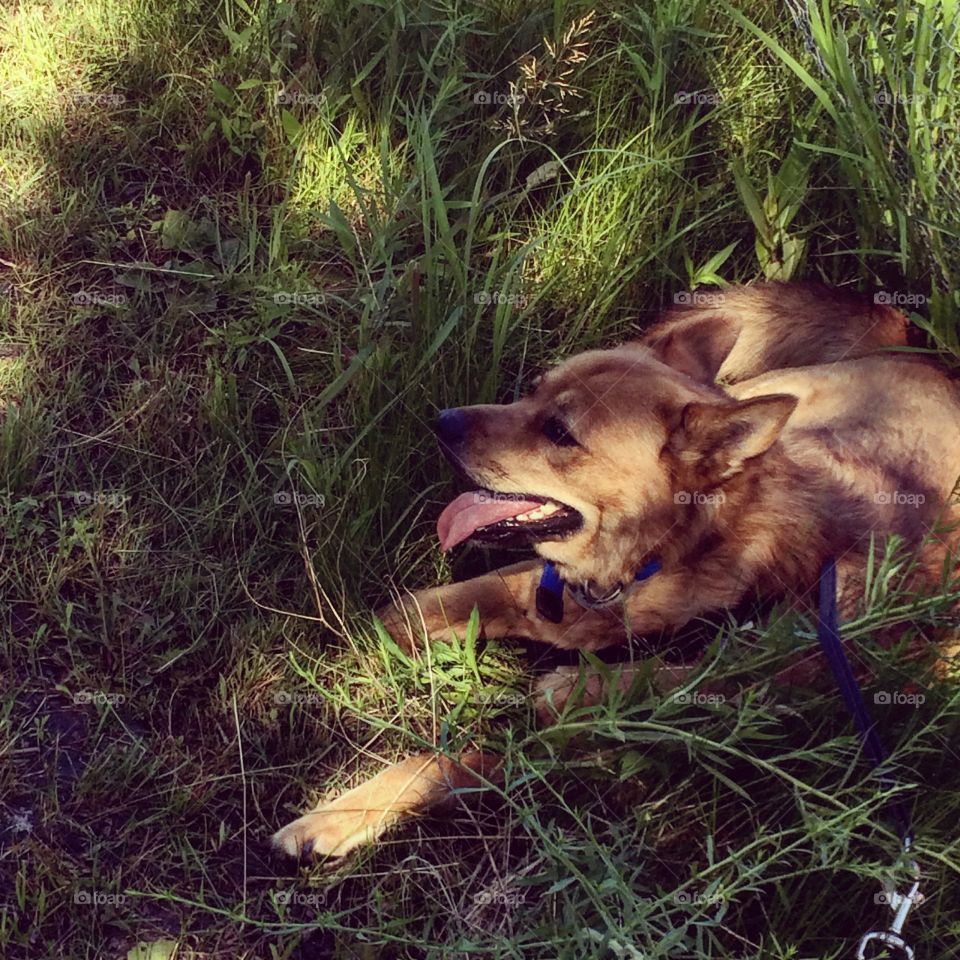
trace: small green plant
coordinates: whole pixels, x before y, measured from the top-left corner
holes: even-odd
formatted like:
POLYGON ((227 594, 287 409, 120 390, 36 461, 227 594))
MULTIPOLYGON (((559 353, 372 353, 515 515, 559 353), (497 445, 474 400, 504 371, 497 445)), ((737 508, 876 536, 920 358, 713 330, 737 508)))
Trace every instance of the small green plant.
POLYGON ((776 171, 768 168, 765 192, 761 195, 751 182, 741 160, 734 161, 732 172, 737 190, 756 231, 755 252, 764 278, 768 280, 789 280, 795 276, 802 263, 806 242, 802 235, 789 231, 801 207, 807 202, 809 176, 814 157, 810 150, 794 142, 776 171))

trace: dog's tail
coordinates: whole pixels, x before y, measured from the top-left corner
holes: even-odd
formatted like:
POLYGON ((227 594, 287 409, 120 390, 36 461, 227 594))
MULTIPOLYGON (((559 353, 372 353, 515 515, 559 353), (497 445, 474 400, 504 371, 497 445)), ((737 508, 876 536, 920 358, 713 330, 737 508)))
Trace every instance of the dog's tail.
POLYGON ((860 357, 890 347, 907 345, 907 318, 892 305, 890 295, 882 293, 869 297, 812 283, 783 283, 774 282, 677 295, 677 303, 638 341, 665 362, 704 382, 736 383, 778 369, 827 363, 860 357))

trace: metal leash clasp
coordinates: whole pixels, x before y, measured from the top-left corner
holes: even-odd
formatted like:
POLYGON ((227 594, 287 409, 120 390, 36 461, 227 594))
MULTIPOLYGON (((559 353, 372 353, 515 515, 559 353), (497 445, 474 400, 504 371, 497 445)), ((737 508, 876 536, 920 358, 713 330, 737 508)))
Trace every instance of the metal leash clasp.
POLYGON ((907 894, 901 894, 893 890, 885 893, 884 898, 894 912, 894 918, 888 930, 884 931, 872 931, 864 934, 858 945, 856 960, 871 960, 867 956, 867 949, 871 943, 897 951, 907 960, 914 960, 914 949, 906 943, 901 934, 909 913, 913 906, 920 904, 923 900, 923 896, 919 891, 920 882, 919 869, 915 861, 911 861, 915 879, 907 894))

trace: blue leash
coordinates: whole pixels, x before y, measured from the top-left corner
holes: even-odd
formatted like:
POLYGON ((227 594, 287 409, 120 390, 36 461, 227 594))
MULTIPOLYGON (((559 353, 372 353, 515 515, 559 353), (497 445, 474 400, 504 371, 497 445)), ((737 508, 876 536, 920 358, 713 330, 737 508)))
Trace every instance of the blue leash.
MULTIPOLYGON (((819 581, 819 606, 817 632, 819 642, 828 661, 844 702, 859 730, 865 754, 874 769, 878 770, 881 784, 887 789, 895 785, 895 780, 882 769, 889 757, 869 712, 841 642, 837 597, 837 575, 835 559, 828 559, 822 566, 819 581)), ((537 612, 542 618, 558 624, 563 620, 563 595, 566 584, 553 563, 546 561, 536 593, 537 612)), ((908 811, 904 800, 896 800, 889 805, 890 817, 905 848, 909 848, 913 838, 908 811)), ((623 589, 619 587, 608 596, 593 601, 582 587, 571 589, 571 594, 580 605, 587 608, 608 606, 620 598, 623 589)), ((662 569, 661 561, 655 558, 649 561, 635 573, 634 582, 641 583, 662 569)))
MULTIPOLYGON (((865 754, 872 766, 879 771, 880 782, 886 790, 895 785, 894 779, 882 769, 889 757, 869 712, 841 642, 837 597, 837 576, 835 559, 828 559, 822 566, 819 581, 819 610, 817 632, 819 642, 828 661, 844 702, 859 730, 865 754)), ((563 595, 566 584, 552 562, 544 563, 541 579, 536 592, 536 605, 540 616, 554 623, 563 622, 563 595)), ((912 840, 910 818, 903 800, 890 803, 890 816, 905 847, 909 847, 912 840)), ((587 608, 609 606, 621 596, 623 588, 618 588, 607 597, 592 602, 582 588, 571 588, 571 594, 580 605, 587 608)), ((659 559, 652 559, 636 572, 633 582, 640 583, 657 573, 663 567, 659 559)))
MULTIPOLYGON (((829 559, 822 566, 819 583, 819 612, 817 633, 819 642, 828 661, 845 704, 859 729, 865 754, 874 769, 881 769, 889 757, 863 698, 861 689, 855 678, 840 638, 837 598, 837 577, 835 560, 829 559)), ((903 799, 890 803, 889 813, 902 842, 907 848, 913 840, 909 814, 903 799)), ((895 785, 894 778, 881 770, 879 779, 886 789, 895 785)))
MULTIPOLYGON (((831 668, 845 704, 860 731, 864 752, 879 776, 881 784, 886 788, 896 785, 894 779, 882 769, 889 757, 866 705, 840 638, 837 596, 837 577, 835 560, 831 558, 823 563, 819 581, 818 639, 831 668)), ((895 914, 888 930, 875 930, 865 933, 858 944, 856 960, 868 960, 866 951, 873 945, 885 950, 891 950, 908 960, 914 960, 914 952, 901 935, 903 926, 912 907, 921 901, 919 871, 916 861, 910 860, 915 879, 908 893, 902 895, 894 890, 885 891, 885 900, 895 914)), ((895 826, 905 853, 909 855, 913 839, 910 814, 903 799, 890 801, 888 813, 895 826)))
MULTIPOLYGON (((844 702, 859 730, 865 755, 878 774, 881 785, 886 789, 895 785, 895 780, 883 768, 890 758, 871 717, 841 641, 837 597, 837 575, 835 559, 824 561, 819 578, 818 640, 828 661, 844 702)), ((868 960, 867 951, 873 943, 884 949, 896 951, 907 960, 914 960, 914 951, 903 939, 901 932, 911 908, 923 899, 919 891, 919 870, 915 862, 910 860, 916 878, 907 894, 887 890, 885 899, 895 914, 888 930, 876 930, 865 933, 859 942, 856 956, 857 960, 868 960)), ((536 593, 536 608, 541 617, 555 623, 562 623, 565 582, 552 563, 546 561, 536 593)), ((888 812, 901 840, 904 852, 909 854, 913 839, 910 814, 904 799, 890 801, 888 812)), ((586 608, 604 608, 619 600, 623 590, 621 585, 605 598, 594 598, 582 587, 570 589, 577 603, 586 608)), ((637 571, 633 582, 642 582, 657 573, 663 565, 654 558, 637 571)))

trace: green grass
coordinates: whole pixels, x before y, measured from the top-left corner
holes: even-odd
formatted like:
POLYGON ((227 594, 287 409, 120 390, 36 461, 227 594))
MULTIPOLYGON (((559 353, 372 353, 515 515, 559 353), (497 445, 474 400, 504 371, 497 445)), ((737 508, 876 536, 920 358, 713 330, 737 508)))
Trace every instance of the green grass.
MULTIPOLYGON (((397 589, 423 586, 493 562, 477 553, 449 568, 432 535, 439 504, 453 491, 425 424, 445 405, 511 399, 543 365, 642 328, 679 289, 766 277, 816 278, 895 293, 948 363, 960 355, 957 39, 954 3, 818 4, 801 30, 777 3, 679 0, 591 7, 572 3, 269 3, 264 0, 56 0, 0 10, 0 398, 8 404, 0 429, 0 949, 4 957, 123 958, 140 943, 181 958, 599 957, 849 957, 853 938, 885 917, 873 898, 896 853, 877 791, 834 691, 772 690, 767 683, 797 644, 815 644, 809 622, 774 613, 754 627, 725 623, 704 671, 755 692, 703 705, 643 693, 536 731, 527 698, 532 663, 519 647, 454 638, 412 663, 376 633, 369 611, 397 589), (265 838, 311 803, 425 743, 453 749, 472 740, 503 750, 509 775, 501 797, 418 823, 344 863, 301 870, 270 858, 265 838)), ((918 783, 916 822, 927 900, 907 927, 920 957, 950 956, 960 925, 960 856, 956 850, 958 695, 951 685, 930 685, 922 705, 877 708, 906 783, 918 783)), ((920 635, 944 621, 943 603, 916 608, 889 564, 856 631, 880 690, 909 690, 920 668, 872 641, 884 626, 904 619, 920 635)))

